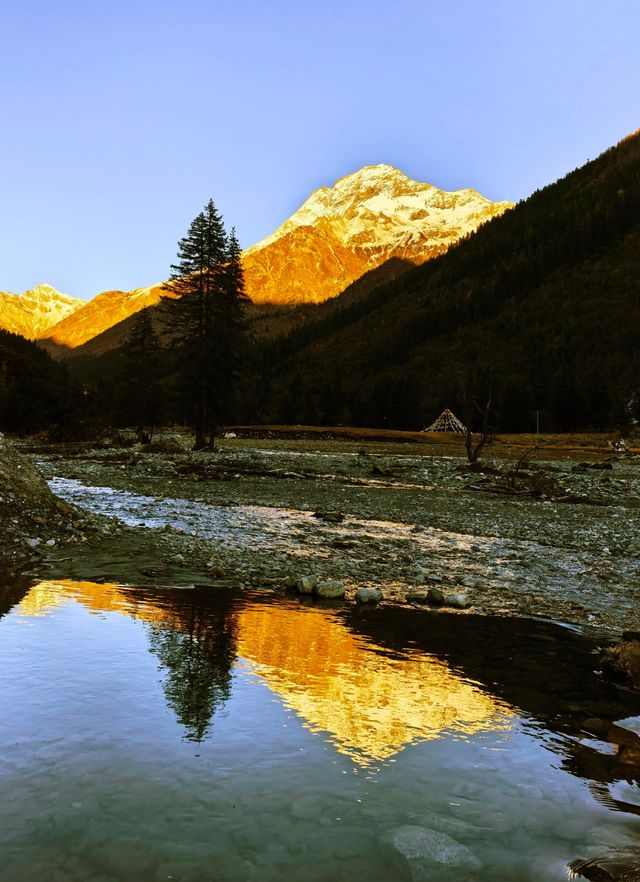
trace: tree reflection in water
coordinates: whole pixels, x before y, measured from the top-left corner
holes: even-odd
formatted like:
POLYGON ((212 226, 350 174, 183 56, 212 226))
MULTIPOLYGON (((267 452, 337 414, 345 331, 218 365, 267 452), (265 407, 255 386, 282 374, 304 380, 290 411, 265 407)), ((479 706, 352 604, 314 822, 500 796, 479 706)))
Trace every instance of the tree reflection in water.
POLYGON ((202 598, 195 598, 195 592, 189 592, 189 599, 179 604, 177 620, 148 624, 150 649, 165 670, 163 688, 167 703, 185 729, 187 739, 200 743, 211 730, 214 715, 219 712, 231 695, 231 672, 236 656, 236 623, 231 604, 221 603, 219 597, 214 607, 202 603, 202 598))

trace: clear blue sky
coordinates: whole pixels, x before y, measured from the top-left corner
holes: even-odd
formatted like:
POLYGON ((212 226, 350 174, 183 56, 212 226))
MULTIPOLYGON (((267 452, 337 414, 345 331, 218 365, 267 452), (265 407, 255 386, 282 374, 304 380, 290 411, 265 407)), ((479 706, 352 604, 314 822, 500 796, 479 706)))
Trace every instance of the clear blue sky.
POLYGON ((165 278, 187 224, 211 196, 245 247, 270 233, 316 188, 369 163, 388 162, 417 179, 448 189, 474 187, 490 198, 518 200, 592 157, 640 126, 640 2, 636 0, 334 0, 174 0, 4 0, 0 22, 0 111, 1 129, 0 290, 20 291, 44 280, 75 296, 90 297, 107 288, 133 288, 165 278))

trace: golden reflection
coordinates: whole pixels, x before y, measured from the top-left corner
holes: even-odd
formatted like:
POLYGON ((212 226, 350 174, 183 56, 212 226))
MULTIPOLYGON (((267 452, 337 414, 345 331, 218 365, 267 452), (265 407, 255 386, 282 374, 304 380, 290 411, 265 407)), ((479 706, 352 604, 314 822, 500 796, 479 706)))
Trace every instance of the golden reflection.
POLYGON ((507 704, 492 697, 457 675, 442 661, 419 651, 395 656, 351 633, 330 611, 253 604, 243 610, 238 619, 238 653, 255 663, 256 671, 283 700, 301 717, 312 731, 327 730, 336 749, 362 764, 386 759, 413 741, 437 738, 446 730, 469 734, 484 730, 506 728, 510 725, 511 709, 507 704))
POLYGON ((18 612, 24 615, 33 616, 43 615, 64 603, 75 600, 94 614, 109 612, 117 612, 155 624, 178 625, 178 617, 173 615, 171 610, 146 600, 141 602, 124 586, 111 583, 84 582, 67 580, 42 581, 34 586, 18 605, 18 612))
MULTIPOLYGON (((237 606, 231 614, 235 635, 235 653, 252 663, 254 672, 297 714, 312 732, 326 731, 337 750, 363 765, 387 759, 414 741, 435 739, 447 731, 465 735, 509 727, 513 711, 510 706, 457 675, 445 662, 418 650, 394 654, 349 631, 331 610, 280 603, 251 603, 237 606)), ((61 580, 36 584, 18 606, 21 614, 35 617, 73 599, 93 613, 116 612, 180 633, 193 630, 193 607, 207 602, 190 593, 189 616, 173 594, 161 595, 111 584, 61 580)), ((199 620, 204 631, 220 629, 220 619, 208 618, 205 608, 199 620)))
POLYGON ((46 581, 34 585, 20 602, 17 607, 17 613, 27 616, 42 616, 56 607, 62 604, 69 599, 60 588, 59 583, 46 581))

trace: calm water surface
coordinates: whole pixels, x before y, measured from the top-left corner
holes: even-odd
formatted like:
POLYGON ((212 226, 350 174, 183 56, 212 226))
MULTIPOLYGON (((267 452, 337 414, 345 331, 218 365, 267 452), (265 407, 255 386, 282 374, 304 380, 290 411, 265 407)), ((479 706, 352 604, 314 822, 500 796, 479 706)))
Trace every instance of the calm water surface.
POLYGON ((389 882, 401 878, 519 882, 564 880, 570 860, 640 846, 639 739, 629 718, 640 713, 637 698, 604 684, 595 673, 593 646, 577 633, 545 623, 395 609, 361 610, 315 607, 257 592, 234 595, 212 590, 135 589, 96 583, 48 582, 0 590, 0 878, 5 882, 116 882, 276 880, 389 882), (429 863, 404 868, 381 843, 381 835, 404 824, 445 833, 470 851, 476 870, 459 872, 429 863))

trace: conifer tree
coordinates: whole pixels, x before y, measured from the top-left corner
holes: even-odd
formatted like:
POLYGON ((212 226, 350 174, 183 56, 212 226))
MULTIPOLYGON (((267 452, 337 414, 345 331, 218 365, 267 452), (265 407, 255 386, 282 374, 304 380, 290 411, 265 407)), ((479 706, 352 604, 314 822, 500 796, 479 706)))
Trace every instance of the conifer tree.
POLYGON ((181 393, 195 436, 194 449, 206 446, 207 433, 213 444, 215 431, 227 414, 231 402, 239 355, 242 331, 242 303, 246 298, 240 258, 241 253, 234 230, 227 238, 222 218, 210 199, 203 211, 193 220, 185 237, 179 241, 177 263, 172 266, 169 288, 175 299, 167 302, 168 325, 176 350, 181 393))
POLYGON ((150 439, 153 429, 159 422, 161 406, 161 391, 159 381, 160 353, 160 344, 152 323, 150 310, 146 308, 137 313, 125 347, 126 353, 124 390, 126 397, 123 410, 131 417, 136 427, 137 438, 139 442, 150 439))

